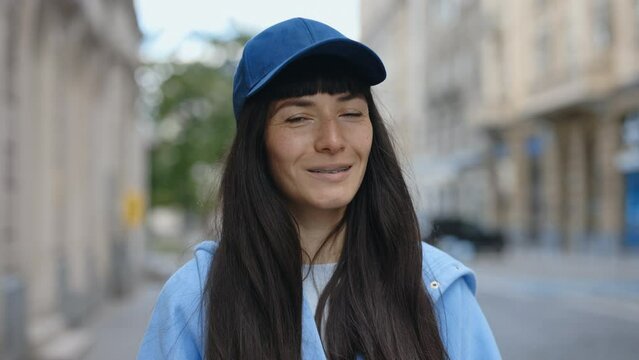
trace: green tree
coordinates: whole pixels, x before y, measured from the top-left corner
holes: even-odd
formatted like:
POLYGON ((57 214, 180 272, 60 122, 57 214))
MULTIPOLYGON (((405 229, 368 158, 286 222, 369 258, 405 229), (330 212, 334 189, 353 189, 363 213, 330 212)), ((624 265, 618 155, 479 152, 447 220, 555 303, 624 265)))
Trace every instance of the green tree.
POLYGON ((154 99, 151 103, 150 113, 155 125, 154 139, 151 151, 151 206, 174 206, 191 213, 206 214, 214 203, 207 201, 213 198, 211 191, 213 184, 209 180, 215 175, 214 170, 230 145, 235 129, 235 124, 232 106, 232 78, 236 60, 248 36, 242 35, 228 41, 216 40, 207 41, 211 56, 216 59, 216 63, 202 61, 186 63, 150 64, 143 70, 158 78, 164 79, 146 96, 154 99))

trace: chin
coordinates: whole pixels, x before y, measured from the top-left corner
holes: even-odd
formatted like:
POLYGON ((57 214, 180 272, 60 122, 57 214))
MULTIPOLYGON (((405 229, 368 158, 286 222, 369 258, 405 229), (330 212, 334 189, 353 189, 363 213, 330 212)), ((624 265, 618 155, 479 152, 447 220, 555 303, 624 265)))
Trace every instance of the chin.
POLYGON ((353 197, 342 197, 344 198, 325 199, 321 201, 318 201, 310 205, 319 210, 324 210, 328 211, 333 210, 341 210, 345 209, 352 200, 353 197))

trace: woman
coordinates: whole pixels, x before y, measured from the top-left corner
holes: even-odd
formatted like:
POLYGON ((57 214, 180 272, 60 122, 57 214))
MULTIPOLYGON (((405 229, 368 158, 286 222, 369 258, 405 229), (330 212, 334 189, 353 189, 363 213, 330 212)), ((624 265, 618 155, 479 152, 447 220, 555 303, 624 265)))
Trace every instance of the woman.
POLYGON ((238 132, 229 154, 221 186, 222 229, 219 242, 206 241, 197 248, 194 259, 172 276, 161 292, 139 354, 140 359, 499 359, 499 353, 490 330, 474 297, 475 280, 472 272, 454 259, 420 241, 414 209, 387 131, 371 96, 370 87, 383 81, 386 75, 382 62, 372 50, 317 21, 296 18, 275 25, 254 37, 246 45, 234 79, 234 107, 238 132))

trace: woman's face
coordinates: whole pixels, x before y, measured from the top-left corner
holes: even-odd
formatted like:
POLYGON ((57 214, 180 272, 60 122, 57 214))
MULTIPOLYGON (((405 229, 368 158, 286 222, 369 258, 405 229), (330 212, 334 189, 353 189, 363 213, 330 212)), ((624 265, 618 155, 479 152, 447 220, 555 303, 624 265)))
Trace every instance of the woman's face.
POLYGON ((354 197, 363 179, 372 142, 372 127, 369 116, 367 102, 363 96, 356 96, 346 93, 332 95, 324 93, 275 101, 270 108, 266 126, 266 146, 271 173, 277 185, 286 198, 293 213, 320 210, 343 210, 354 197))

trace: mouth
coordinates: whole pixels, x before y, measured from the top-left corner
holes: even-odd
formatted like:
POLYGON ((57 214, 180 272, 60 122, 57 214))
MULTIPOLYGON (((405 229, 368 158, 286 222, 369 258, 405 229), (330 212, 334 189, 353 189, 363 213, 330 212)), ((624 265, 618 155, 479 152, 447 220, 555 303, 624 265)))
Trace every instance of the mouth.
POLYGON ((336 166, 320 167, 308 169, 308 171, 312 173, 323 174, 335 174, 339 173, 346 172, 353 166, 350 165, 347 165, 343 166, 336 166))

